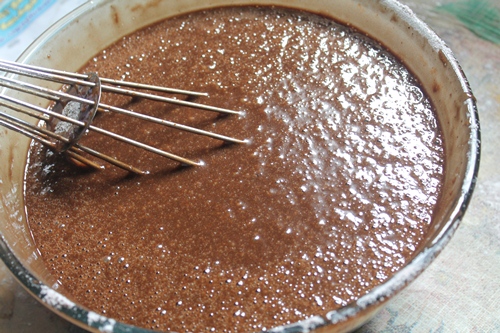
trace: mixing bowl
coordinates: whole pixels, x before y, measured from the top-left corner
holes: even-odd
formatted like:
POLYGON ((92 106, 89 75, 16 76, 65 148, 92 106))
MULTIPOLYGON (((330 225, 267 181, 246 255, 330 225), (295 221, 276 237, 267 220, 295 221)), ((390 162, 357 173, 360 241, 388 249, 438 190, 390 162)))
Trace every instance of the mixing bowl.
MULTIPOLYGON (((431 231, 413 259, 392 277, 353 303, 322 316, 315 316, 305 321, 273 329, 277 332, 345 332, 360 326, 372 317, 387 301, 421 273, 441 251, 459 225, 471 196, 477 174, 479 159, 479 126, 474 98, 462 70, 450 51, 440 39, 405 6, 393 0, 255 0, 193 0, 185 1, 163 0, 97 0, 88 2, 60 21, 38 38, 24 53, 19 60, 21 62, 71 71, 76 71, 98 52, 122 36, 167 17, 196 10, 226 5, 254 4, 277 5, 302 9, 322 14, 361 30, 384 45, 403 61, 419 80, 434 104, 442 127, 446 157, 443 190, 436 209, 431 231)), ((16 133, 0 128, 0 257, 18 280, 34 297, 53 311, 77 325, 94 332, 147 332, 93 312, 73 302, 43 264, 27 226, 23 201, 23 179, 30 140, 16 133)), ((16 96, 16 92, 4 91, 4 93, 16 96)))

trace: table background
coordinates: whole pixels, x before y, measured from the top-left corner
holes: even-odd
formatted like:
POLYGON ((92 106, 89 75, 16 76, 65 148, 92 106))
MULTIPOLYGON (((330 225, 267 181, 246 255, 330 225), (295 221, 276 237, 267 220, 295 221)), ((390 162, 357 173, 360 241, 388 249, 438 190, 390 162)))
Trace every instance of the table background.
MULTIPOLYGON (((481 166, 475 192, 463 222, 448 245, 431 266, 415 281, 399 294, 369 323, 357 331, 357 333, 399 333, 500 332, 500 173, 497 169, 500 165, 500 53, 500 0, 400 0, 412 8, 450 47, 461 64, 476 97, 481 121, 482 149, 481 166)), ((0 1, 0 57, 14 61, 20 54, 36 37, 56 20, 85 1, 81 0, 47 0, 15 1, 0 1), (21 13, 19 6, 32 6, 19 18, 11 20, 12 16, 21 13)), ((45 333, 84 333, 82 329, 73 326, 46 309, 23 290, 0 261, 0 333, 45 333)))

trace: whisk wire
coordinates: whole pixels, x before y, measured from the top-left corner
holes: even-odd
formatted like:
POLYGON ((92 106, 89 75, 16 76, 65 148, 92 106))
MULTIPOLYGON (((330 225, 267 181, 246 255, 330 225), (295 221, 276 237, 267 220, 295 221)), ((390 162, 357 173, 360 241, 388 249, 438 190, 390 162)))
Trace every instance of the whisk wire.
POLYGON ((142 174, 147 172, 88 147, 81 145, 78 140, 88 131, 92 131, 187 165, 200 166, 203 162, 193 161, 122 135, 95 126, 91 123, 97 111, 111 111, 188 132, 209 137, 231 143, 242 143, 246 141, 159 118, 111 105, 100 103, 101 93, 113 93, 209 111, 232 115, 242 115, 242 112, 155 94, 150 92, 172 93, 193 96, 207 96, 206 93, 103 78, 98 77, 95 73, 84 74, 74 73, 0 60, 0 71, 62 84, 69 87, 65 92, 48 88, 9 77, 0 77, 0 86, 42 98, 56 103, 47 109, 4 94, 0 95, 0 106, 37 118, 44 122, 33 125, 0 110, 0 125, 20 133, 45 145, 58 152, 65 152, 74 159, 94 168, 103 168, 98 164, 83 156, 83 152, 131 172, 142 174))

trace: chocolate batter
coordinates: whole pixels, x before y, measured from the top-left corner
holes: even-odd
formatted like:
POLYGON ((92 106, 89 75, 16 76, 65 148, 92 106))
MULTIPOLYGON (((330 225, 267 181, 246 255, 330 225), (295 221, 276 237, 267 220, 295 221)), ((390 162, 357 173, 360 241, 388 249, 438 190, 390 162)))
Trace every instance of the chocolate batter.
POLYGON ((150 176, 132 176, 114 166, 95 172, 79 169, 61 157, 35 145, 32 150, 26 176, 26 208, 33 236, 48 267, 74 300, 91 309, 124 322, 148 328, 186 332, 214 331, 258 331, 297 321, 344 306, 389 278, 410 260, 430 228, 435 204, 440 196, 444 158, 439 127, 431 104, 417 82, 398 60, 372 40, 348 28, 313 14, 278 8, 243 7, 198 12, 170 19, 125 37, 93 58, 81 72, 96 71, 102 76, 207 92, 211 95, 196 101, 244 111, 245 117, 227 116, 141 100, 107 99, 107 104, 126 105, 134 110, 247 140, 249 144, 233 145, 109 113, 98 116, 96 124, 178 154, 206 162, 204 167, 181 167, 177 163, 91 133, 83 139, 86 144, 151 171, 150 176))

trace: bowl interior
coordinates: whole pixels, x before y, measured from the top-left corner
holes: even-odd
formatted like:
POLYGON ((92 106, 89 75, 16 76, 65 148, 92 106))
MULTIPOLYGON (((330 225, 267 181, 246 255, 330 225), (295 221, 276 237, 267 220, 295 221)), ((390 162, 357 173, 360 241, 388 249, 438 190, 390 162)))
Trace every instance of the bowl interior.
MULTIPOLYGON (((127 2, 115 0, 90 1, 58 23, 42 35, 23 55, 18 61, 32 64, 71 71, 75 71, 101 50, 122 36, 167 17, 190 11, 217 6, 245 4, 270 4, 303 9, 329 16, 341 22, 346 22, 380 41, 405 63, 420 81, 436 108, 443 132, 446 155, 444 187, 433 222, 433 229, 414 260, 398 274, 374 291, 375 298, 368 297, 349 307, 331 313, 327 319, 311 325, 322 326, 327 321, 339 321, 336 331, 348 330, 357 326, 374 314, 387 298, 399 290, 423 270, 441 249, 456 228, 468 202, 477 172, 479 144, 478 125, 474 101, 466 80, 449 49, 405 7, 394 1, 374 1, 352 0, 324 1, 320 0, 298 1, 273 0, 269 1, 217 0, 211 1, 193 0, 180 2, 172 0, 154 1, 132 0, 127 2)), ((59 294, 64 292, 42 263, 27 226, 23 204, 23 177, 30 140, 18 134, 0 127, 0 200, 0 255, 24 286, 50 308, 81 326, 96 330, 110 323, 108 319, 86 311, 59 294), (55 303, 47 300, 47 289, 66 300, 55 303)), ((7 94, 16 95, 15 91, 7 94)))

